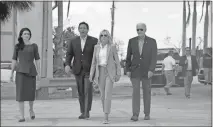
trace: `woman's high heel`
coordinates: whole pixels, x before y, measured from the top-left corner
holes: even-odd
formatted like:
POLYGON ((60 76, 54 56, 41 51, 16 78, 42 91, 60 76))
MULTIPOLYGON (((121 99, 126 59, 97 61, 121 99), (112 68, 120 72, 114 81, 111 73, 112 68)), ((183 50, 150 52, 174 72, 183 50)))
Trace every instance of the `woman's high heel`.
POLYGON ((25 121, 24 117, 23 119, 19 119, 18 123, 19 122, 25 122, 25 121))
POLYGON ((109 124, 109 120, 105 120, 104 119, 103 124, 109 124))
POLYGON ((35 113, 32 111, 30 111, 30 117, 33 121, 35 118, 35 113))

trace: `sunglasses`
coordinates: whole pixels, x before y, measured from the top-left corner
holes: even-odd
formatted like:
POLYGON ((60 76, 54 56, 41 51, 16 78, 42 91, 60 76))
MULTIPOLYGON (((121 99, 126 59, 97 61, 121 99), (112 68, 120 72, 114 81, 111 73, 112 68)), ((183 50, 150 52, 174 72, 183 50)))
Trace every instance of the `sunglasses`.
POLYGON ((137 31, 143 31, 145 29, 137 29, 137 31))
POLYGON ((102 36, 106 37, 109 35, 100 35, 100 37, 104 37, 102 36))

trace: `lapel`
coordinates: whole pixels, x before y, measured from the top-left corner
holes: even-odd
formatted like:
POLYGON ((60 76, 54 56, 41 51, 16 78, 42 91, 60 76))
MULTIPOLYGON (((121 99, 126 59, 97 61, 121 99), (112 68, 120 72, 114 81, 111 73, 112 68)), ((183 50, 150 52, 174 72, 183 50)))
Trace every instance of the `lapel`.
POLYGON ((99 56, 101 46, 99 45, 98 44, 96 51, 96 54, 95 54, 98 61, 98 54, 99 56))
POLYGON ((190 55, 191 59, 191 66, 193 71, 194 61, 193 63, 194 59, 193 61, 193 57, 194 56, 190 55))
POLYGON ((139 46, 138 35, 135 39, 136 43, 134 44, 136 44, 134 49, 136 49, 138 54, 140 55, 139 46))
MULTIPOLYGON (((187 56, 185 54, 184 59, 184 63, 186 59, 187 61, 187 56)), ((186 64, 185 65, 185 69, 189 68, 188 67, 188 63, 186 64)))
POLYGON ((76 43, 77 47, 78 48, 79 48, 82 54, 81 43, 80 35, 77 40, 77 45, 76 43))
POLYGON ((100 45, 98 45, 96 51, 96 59, 98 62, 99 64, 99 59, 100 47, 101 49, 100 45))
POLYGON ((107 58, 106 56, 107 60, 108 62, 108 60, 111 48, 111 44, 110 44, 108 45, 107 46, 107 58))

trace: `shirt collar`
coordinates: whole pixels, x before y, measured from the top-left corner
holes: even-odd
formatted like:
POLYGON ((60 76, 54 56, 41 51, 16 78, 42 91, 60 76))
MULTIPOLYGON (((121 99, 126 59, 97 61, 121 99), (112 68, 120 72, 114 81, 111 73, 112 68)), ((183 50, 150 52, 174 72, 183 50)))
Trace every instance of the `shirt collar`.
POLYGON ((87 34, 85 38, 81 38, 81 35, 80 38, 81 40, 86 41, 87 37, 87 34))
POLYGON ((144 41, 146 37, 147 36, 141 37, 138 36, 138 40, 143 40, 144 41))
POLYGON ((107 44, 104 46, 103 47, 101 43, 100 46, 100 48, 104 48, 108 46, 108 44, 107 44))

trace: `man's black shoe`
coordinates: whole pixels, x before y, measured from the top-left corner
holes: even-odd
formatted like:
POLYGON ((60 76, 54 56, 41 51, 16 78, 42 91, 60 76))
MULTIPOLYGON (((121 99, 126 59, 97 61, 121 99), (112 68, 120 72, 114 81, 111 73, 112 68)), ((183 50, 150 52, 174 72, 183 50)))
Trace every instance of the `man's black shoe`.
POLYGON ((85 117, 83 113, 77 118, 82 119, 86 118, 85 117))

